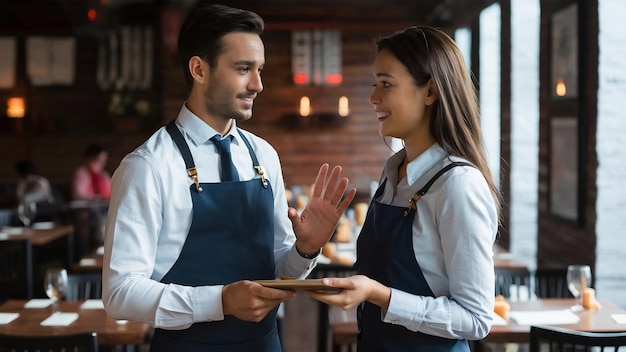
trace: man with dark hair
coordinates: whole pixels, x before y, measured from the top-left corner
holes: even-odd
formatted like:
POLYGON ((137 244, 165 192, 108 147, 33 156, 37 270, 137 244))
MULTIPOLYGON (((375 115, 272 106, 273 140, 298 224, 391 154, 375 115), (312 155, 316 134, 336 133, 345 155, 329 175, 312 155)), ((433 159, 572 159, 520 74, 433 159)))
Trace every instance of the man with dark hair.
POLYGON ((276 311, 279 304, 294 296, 294 291, 283 291, 263 286, 253 280, 272 279, 282 276, 305 278, 314 266, 321 247, 328 241, 340 217, 355 195, 354 188, 344 195, 349 180, 341 177, 341 166, 321 165, 311 199, 301 214, 288 207, 278 154, 270 144, 256 135, 237 127, 237 122, 251 119, 254 98, 263 90, 261 72, 265 63, 263 42, 260 37, 264 24, 256 13, 224 6, 201 3, 190 11, 179 33, 179 48, 183 68, 190 92, 176 119, 156 132, 141 146, 124 158, 115 173, 106 229, 103 275, 103 301, 109 315, 117 319, 130 319, 148 323, 156 327, 150 351, 281 351, 276 326, 276 311))

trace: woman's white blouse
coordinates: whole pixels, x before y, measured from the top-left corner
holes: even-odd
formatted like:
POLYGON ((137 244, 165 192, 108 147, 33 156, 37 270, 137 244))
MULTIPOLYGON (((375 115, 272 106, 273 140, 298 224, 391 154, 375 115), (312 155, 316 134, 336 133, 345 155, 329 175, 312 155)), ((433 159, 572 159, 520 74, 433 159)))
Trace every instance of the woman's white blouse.
MULTIPOLYGON (((491 327, 495 287, 494 279, 493 246, 499 225, 494 200, 485 179, 478 169, 470 166, 459 166, 451 169, 441 176, 418 202, 413 228, 413 247, 416 259, 435 297, 416 296, 393 288, 389 308, 382 318, 388 323, 402 325, 411 330, 442 337, 460 339, 481 339, 487 335, 491 327)), ((388 178, 380 202, 406 208, 409 198, 425 185, 432 174, 453 161, 463 161, 458 158, 447 159, 445 151, 436 144, 407 165, 407 176, 397 184, 398 168, 405 156, 405 151, 401 150, 387 161, 382 179, 388 178), (438 163, 437 170, 426 172, 438 163), (442 164, 441 159, 447 160, 442 164)))

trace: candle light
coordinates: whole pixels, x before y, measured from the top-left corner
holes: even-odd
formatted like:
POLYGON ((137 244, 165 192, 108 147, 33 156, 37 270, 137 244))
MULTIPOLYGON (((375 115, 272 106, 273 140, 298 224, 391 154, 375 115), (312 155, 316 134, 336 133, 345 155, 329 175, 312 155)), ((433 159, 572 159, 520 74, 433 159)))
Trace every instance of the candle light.
POLYGON ((590 309, 594 308, 595 298, 595 291, 593 288, 585 287, 582 292, 582 306, 586 309, 590 309))
POLYGON ((510 309, 510 305, 501 294, 495 297, 494 306, 494 312, 500 316, 505 319, 508 319, 508 313, 510 309))

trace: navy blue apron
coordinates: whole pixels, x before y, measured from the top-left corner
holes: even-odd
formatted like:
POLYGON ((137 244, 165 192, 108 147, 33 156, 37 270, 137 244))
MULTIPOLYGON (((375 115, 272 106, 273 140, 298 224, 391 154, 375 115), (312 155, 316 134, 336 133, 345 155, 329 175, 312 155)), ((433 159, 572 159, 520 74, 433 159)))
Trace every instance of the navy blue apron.
MULTIPOLYGON (((416 295, 435 297, 426 280, 415 257, 412 240, 412 226, 416 212, 416 201, 423 196, 438 177, 452 167, 470 164, 464 163, 452 163, 441 170, 421 189, 411 199, 409 208, 387 205, 376 201, 382 195, 387 179, 380 185, 369 206, 367 217, 357 241, 358 258, 355 265, 357 272, 376 280, 387 286, 416 295)), ((359 332, 357 348, 358 352, 375 351, 400 352, 469 352, 468 340, 449 339, 412 331, 403 326, 383 322, 380 307, 365 301, 359 307, 357 313, 359 332)))
MULTIPOLYGON (((265 177, 254 152, 247 139, 239 132, 242 139, 247 146, 255 167, 261 178, 254 178, 250 180, 213 183, 198 183, 192 158, 187 145, 177 127, 171 122, 167 129, 172 136, 185 160, 188 171, 193 170, 195 184, 189 186, 193 205, 193 216, 191 226, 179 258, 160 282, 191 286, 212 285, 224 285, 240 280, 275 279, 273 212, 273 192, 265 177)), ((280 341, 278 336, 275 307, 260 323, 244 321, 229 315, 222 321, 196 323, 184 330, 155 329, 150 352, 264 351, 281 351, 280 341)))

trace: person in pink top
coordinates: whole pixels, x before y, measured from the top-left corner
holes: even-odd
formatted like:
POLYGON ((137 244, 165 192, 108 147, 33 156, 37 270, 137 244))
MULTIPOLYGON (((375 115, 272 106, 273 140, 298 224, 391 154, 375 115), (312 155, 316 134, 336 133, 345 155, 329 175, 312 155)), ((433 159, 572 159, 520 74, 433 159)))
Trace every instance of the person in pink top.
POLYGON ((109 173, 104 169, 108 158, 108 153, 102 146, 95 144, 87 146, 84 156, 84 162, 75 170, 72 181, 71 188, 71 198, 74 200, 109 200, 111 191, 111 178, 109 173))

